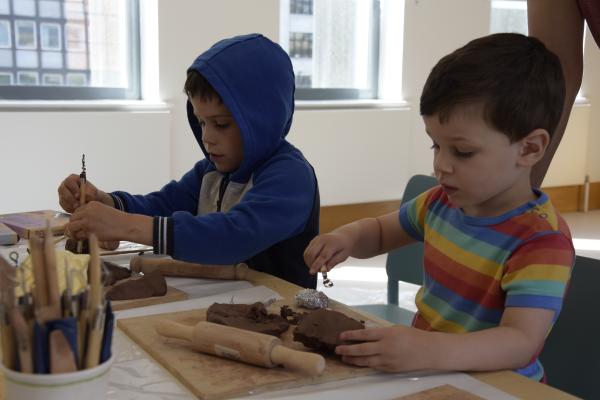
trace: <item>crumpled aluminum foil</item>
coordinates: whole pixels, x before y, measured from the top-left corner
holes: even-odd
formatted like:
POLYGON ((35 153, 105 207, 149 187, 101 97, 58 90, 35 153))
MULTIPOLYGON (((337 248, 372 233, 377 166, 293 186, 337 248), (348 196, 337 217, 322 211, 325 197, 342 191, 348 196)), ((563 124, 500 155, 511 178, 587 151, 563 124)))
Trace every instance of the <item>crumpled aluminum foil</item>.
POLYGON ((323 292, 312 289, 303 289, 298 292, 295 296, 295 300, 297 305, 304 308, 313 309, 326 308, 329 304, 329 300, 327 296, 323 292))

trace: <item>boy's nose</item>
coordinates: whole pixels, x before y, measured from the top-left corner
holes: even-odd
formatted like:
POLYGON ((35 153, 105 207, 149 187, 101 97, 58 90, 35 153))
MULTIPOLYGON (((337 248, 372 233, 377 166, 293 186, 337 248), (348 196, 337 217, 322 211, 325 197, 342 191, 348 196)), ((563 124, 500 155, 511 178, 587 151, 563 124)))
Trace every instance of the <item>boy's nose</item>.
POLYGON ((205 128, 202 133, 202 141, 208 144, 214 144, 215 142, 215 135, 213 135, 210 129, 205 128))
POLYGON ((451 161, 440 152, 434 156, 434 170, 436 173, 441 173, 445 174, 452 173, 453 171, 453 167, 451 161))

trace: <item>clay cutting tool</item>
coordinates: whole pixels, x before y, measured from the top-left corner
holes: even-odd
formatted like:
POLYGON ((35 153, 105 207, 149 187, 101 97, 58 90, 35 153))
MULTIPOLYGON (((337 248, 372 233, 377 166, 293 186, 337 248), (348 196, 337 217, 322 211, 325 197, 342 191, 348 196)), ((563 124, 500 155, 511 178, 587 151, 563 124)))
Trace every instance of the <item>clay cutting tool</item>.
POLYGON ((321 269, 321 271, 323 278, 323 283, 324 287, 329 288, 335 285, 333 283, 330 279, 329 280, 327 274, 327 270, 325 266, 324 265, 321 269))
MULTIPOLYGON (((82 171, 79 176, 80 178, 80 189, 79 206, 83 206, 86 202, 86 183, 87 179, 86 175, 85 158, 85 153, 82 156, 82 171)), ((82 253, 84 244, 83 240, 77 241, 77 253, 80 254, 82 253)))

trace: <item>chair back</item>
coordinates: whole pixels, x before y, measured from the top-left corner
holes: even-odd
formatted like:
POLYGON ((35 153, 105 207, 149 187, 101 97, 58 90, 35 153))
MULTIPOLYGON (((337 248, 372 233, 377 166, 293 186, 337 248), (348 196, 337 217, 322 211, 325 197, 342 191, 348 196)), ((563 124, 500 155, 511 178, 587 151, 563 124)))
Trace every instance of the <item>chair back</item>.
MULTIPOLYGON (((398 282, 401 281, 422 285, 423 281, 423 243, 419 242, 393 250, 389 252, 386 261, 386 270, 388 277, 388 286, 387 290, 388 304, 398 304, 399 295, 398 290, 398 282)), ((401 205, 429 189, 437 185, 437 181, 434 177, 423 175, 416 175, 411 177, 407 184, 401 200, 401 205)))
POLYGON ((576 396, 586 399, 600 399, 600 299, 599 293, 600 283, 600 260, 581 256, 576 256, 571 278, 561 312, 554 326, 546 340, 540 359, 545 370, 548 383, 552 386, 576 396))

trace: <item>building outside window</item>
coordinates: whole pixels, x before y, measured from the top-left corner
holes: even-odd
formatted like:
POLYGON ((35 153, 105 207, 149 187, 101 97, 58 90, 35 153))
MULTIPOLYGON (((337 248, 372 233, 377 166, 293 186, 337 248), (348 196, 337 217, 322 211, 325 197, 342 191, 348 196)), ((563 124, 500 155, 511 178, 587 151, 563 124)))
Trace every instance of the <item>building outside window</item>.
POLYGON ((280 45, 290 54, 296 77, 296 99, 303 100, 351 99, 377 99, 378 88, 379 29, 380 23, 379 0, 280 0, 280 45))
POLYGON ((60 26, 59 24, 51 23, 40 23, 41 50, 56 50, 58 51, 62 50, 62 38, 60 26))
POLYGON ((139 0, 0 0, 0 99, 140 99, 139 34, 139 0))

